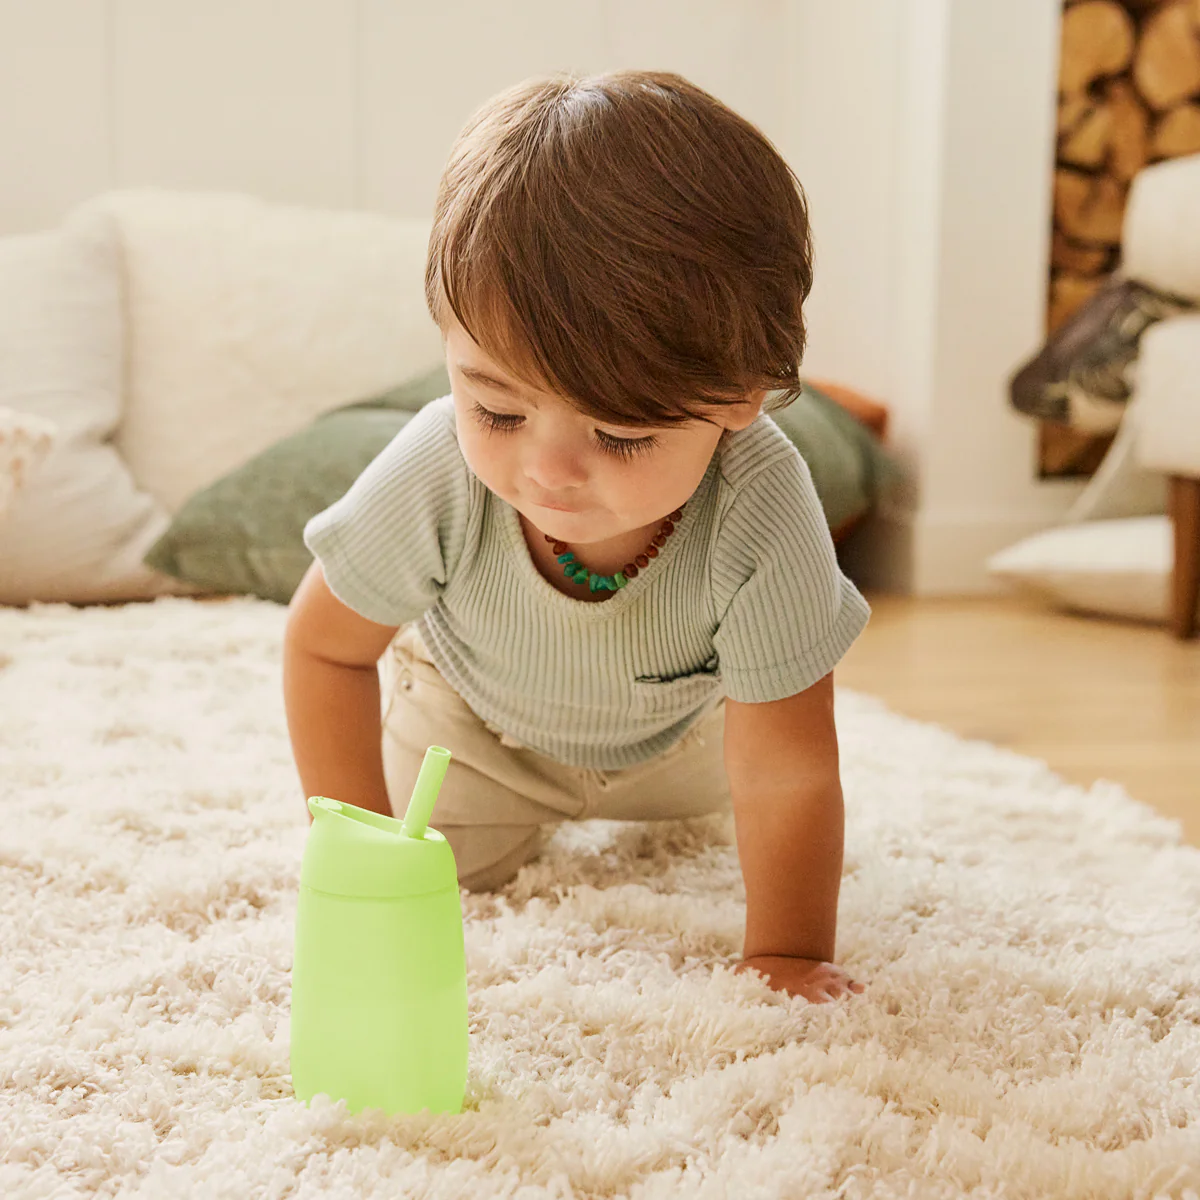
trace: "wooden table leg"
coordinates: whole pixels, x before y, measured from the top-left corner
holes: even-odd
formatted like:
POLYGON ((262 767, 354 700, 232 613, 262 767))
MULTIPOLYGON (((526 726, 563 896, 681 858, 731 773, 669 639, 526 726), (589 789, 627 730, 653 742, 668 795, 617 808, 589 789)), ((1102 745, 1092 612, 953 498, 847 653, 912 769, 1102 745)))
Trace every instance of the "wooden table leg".
POLYGON ((1174 534, 1174 562, 1172 578, 1172 631, 1176 637, 1183 639, 1190 638, 1196 631, 1196 611, 1200 593, 1200 478, 1173 476, 1170 481, 1170 509, 1174 534))

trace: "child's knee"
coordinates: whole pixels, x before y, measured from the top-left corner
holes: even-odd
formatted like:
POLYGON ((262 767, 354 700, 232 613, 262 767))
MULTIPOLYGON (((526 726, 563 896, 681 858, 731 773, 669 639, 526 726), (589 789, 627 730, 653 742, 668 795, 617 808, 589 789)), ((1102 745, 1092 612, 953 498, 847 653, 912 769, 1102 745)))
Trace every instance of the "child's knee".
POLYGON ((446 837, 454 854, 460 887, 473 892, 494 890, 511 881, 523 865, 536 857, 544 845, 545 835, 540 826, 468 825, 439 825, 438 830, 446 837))

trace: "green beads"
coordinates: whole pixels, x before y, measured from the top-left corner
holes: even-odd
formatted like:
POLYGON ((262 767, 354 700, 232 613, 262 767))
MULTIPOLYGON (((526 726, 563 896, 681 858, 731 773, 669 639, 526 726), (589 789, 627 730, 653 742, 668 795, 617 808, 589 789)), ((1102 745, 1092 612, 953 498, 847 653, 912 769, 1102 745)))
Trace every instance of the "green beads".
POLYGON ((564 575, 568 578, 582 583, 587 581, 589 573, 581 564, 577 563, 573 552, 568 552, 556 557, 558 562, 564 564, 564 575))
MULTIPOLYGON (((632 581, 620 570, 609 576, 601 576, 594 574, 576 560, 573 552, 569 550, 566 543, 550 534, 544 534, 546 542, 551 543, 556 551, 561 547, 566 551, 557 556, 557 562, 564 565, 564 575, 573 581, 590 587, 591 591, 606 590, 616 591, 625 588, 632 581)), ((662 547, 674 531, 677 523, 682 519, 682 505, 662 521, 657 534, 646 549, 647 555, 636 555, 634 559, 643 569, 650 559, 658 554, 655 547, 662 547)), ((628 564, 635 575, 638 571, 628 564)))
POLYGON ((612 576, 601 576, 592 573, 575 560, 574 553, 569 551, 557 557, 557 561, 564 565, 564 575, 572 580, 581 584, 587 584, 592 592, 602 589, 615 591, 626 586, 629 580, 620 572, 612 576))

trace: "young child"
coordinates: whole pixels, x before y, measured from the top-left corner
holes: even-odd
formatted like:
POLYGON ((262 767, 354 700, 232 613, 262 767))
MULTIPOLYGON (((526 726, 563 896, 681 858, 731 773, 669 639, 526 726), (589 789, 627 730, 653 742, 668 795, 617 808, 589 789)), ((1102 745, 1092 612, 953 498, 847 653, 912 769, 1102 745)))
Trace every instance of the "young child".
POLYGON ((430 743, 453 752, 435 814, 467 889, 498 888, 539 852, 547 826, 566 819, 674 819, 732 808, 748 907, 741 969, 759 970, 773 988, 820 1001, 864 989, 833 964, 844 824, 831 672, 868 620, 868 605, 840 570, 809 472, 797 450, 765 412, 797 397, 805 333, 802 305, 813 282, 805 195, 790 168, 757 128, 678 74, 624 70, 588 77, 563 72, 522 82, 487 102, 462 129, 440 183, 425 276, 427 304, 443 335, 452 393, 423 407, 338 502, 308 522, 304 539, 316 558, 292 601, 285 640, 284 685, 290 736, 305 795, 323 794, 383 813, 402 810, 430 743))

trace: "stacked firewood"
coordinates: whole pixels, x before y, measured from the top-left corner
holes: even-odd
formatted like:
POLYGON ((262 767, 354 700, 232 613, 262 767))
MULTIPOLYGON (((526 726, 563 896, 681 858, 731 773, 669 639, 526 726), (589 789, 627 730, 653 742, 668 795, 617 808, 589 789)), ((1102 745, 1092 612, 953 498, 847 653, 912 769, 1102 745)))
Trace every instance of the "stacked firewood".
MULTIPOLYGON (((1147 163, 1200 152, 1200 0, 1065 0, 1061 33, 1057 146, 1046 331, 1053 332, 1093 294, 1119 263, 1122 222, 1131 179, 1147 163)), ((1039 467, 1041 476, 1087 476, 1094 472, 1112 442, 1111 435, 1096 437, 1067 427, 1045 423, 1039 437, 1039 467)))
POLYGON ((1066 5, 1062 25, 1051 277, 1047 324, 1052 332, 1088 298, 1117 264, 1123 214, 1131 179, 1149 162, 1200 152, 1200 0, 1077 0, 1066 5))

